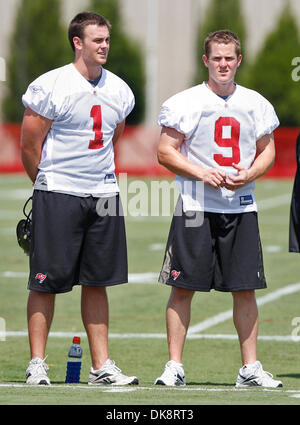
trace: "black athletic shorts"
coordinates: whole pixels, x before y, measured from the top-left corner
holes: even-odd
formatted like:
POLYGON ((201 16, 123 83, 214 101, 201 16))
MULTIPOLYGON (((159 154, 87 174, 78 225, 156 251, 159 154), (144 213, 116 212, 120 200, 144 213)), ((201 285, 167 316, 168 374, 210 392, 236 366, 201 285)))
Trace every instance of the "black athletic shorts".
POLYGON ((30 250, 30 275, 27 289, 50 293, 61 293, 71 291, 74 285, 101 286, 110 286, 128 282, 127 252, 124 219, 121 203, 118 195, 111 198, 105 198, 81 197, 52 192, 35 190, 33 195, 32 214, 32 240, 30 250))
MULTIPOLYGON (((300 202, 299 193, 295 191, 295 185, 294 187, 291 202, 290 208, 289 231, 289 252, 293 252, 300 253, 300 202)), ((299 187, 299 181, 298 183, 298 189, 299 187)))
MULTIPOLYGON (((262 251, 256 212, 232 214, 225 214, 205 212, 200 221, 202 225, 193 227, 185 226, 190 218, 181 209, 181 214, 174 214, 167 243, 163 265, 160 275, 159 282, 178 287, 196 291, 209 292, 212 288, 219 291, 230 292, 243 290, 267 288, 264 272, 262 251)), ((203 212, 197 212, 193 214, 203 214, 203 212)))

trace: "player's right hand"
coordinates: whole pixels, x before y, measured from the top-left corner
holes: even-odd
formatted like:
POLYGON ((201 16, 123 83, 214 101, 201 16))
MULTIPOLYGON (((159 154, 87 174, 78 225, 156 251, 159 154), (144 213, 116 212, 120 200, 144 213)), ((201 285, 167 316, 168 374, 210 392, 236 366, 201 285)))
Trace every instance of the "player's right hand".
POLYGON ((212 169, 202 169, 201 178, 201 179, 204 183, 209 185, 215 188, 223 187, 226 182, 226 173, 223 171, 219 169, 215 168, 210 168, 212 169))

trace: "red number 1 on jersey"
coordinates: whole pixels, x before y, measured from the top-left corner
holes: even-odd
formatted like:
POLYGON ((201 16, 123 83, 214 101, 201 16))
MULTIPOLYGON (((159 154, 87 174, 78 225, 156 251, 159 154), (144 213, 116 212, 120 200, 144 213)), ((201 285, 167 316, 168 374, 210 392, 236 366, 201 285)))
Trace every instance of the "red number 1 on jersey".
POLYGON ((226 157, 221 154, 214 154, 214 159, 219 165, 224 166, 231 166, 233 163, 238 164, 240 161, 239 136, 240 136, 240 124, 235 118, 231 117, 220 117, 215 124, 215 135, 214 133, 215 142, 221 147, 232 147, 232 157, 226 157), (223 126, 230 127, 231 131, 230 137, 223 137, 223 126))
POLYGON ((93 119, 93 130, 95 134, 94 140, 90 140, 89 147, 89 149, 99 149, 103 147, 103 132, 101 131, 102 125, 102 117, 101 106, 99 105, 94 105, 91 110, 90 115, 93 119))

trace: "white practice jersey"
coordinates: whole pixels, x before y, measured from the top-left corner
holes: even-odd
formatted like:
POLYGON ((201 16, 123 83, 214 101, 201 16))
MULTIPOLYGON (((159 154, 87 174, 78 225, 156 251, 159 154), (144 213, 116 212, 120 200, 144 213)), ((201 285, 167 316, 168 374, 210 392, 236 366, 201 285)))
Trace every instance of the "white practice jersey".
POLYGON ((103 68, 101 78, 95 88, 83 77, 72 63, 43 74, 30 84, 22 99, 24 106, 28 107, 40 115, 54 121, 43 145, 42 154, 35 186, 38 189, 42 183, 49 191, 60 191, 68 193, 81 193, 93 195, 118 192, 119 190, 115 175, 114 152, 112 140, 117 124, 123 121, 134 107, 134 95, 126 83, 117 76, 103 68))
MULTIPOLYGON (((190 161, 204 168, 220 168, 228 175, 237 173, 231 163, 236 163, 247 169, 252 165, 256 154, 256 142, 263 136, 272 132, 280 124, 272 106, 265 98, 255 91, 236 85, 235 91, 225 100, 210 90, 205 82, 172 96, 163 104, 158 120, 159 125, 173 128, 185 135, 184 141, 181 147, 181 153, 190 161)), ((254 181, 235 191, 231 191, 225 188, 214 188, 207 184, 197 182, 197 195, 191 180, 178 175, 176 179, 182 195, 184 210, 194 210, 225 213, 238 213, 258 210, 253 190, 255 186, 254 181)))

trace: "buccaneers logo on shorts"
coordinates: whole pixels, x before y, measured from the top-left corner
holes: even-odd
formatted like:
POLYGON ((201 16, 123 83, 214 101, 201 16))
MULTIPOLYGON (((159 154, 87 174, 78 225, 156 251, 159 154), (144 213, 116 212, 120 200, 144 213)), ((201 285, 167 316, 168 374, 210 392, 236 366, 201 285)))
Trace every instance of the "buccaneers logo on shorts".
POLYGON ((171 271, 171 275, 173 278, 173 280, 176 280, 180 274, 181 272, 174 270, 171 271))
POLYGON ((44 283, 42 282, 46 279, 47 275, 42 273, 37 273, 35 277, 36 280, 39 280, 40 283, 44 283))

